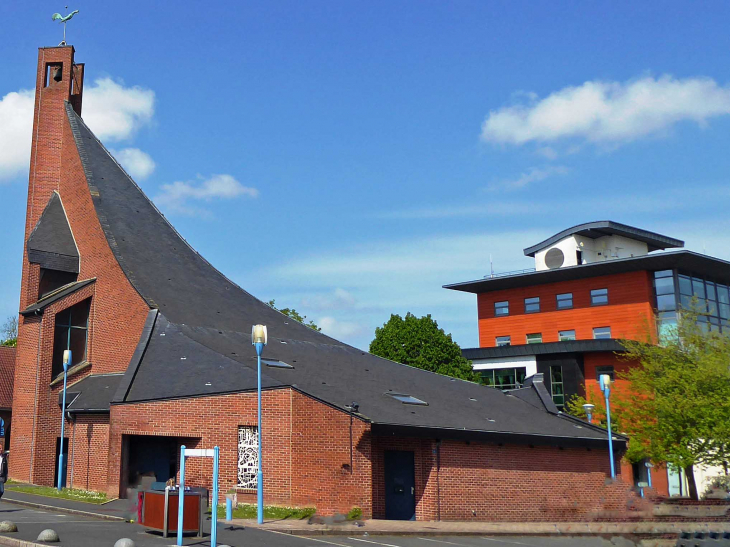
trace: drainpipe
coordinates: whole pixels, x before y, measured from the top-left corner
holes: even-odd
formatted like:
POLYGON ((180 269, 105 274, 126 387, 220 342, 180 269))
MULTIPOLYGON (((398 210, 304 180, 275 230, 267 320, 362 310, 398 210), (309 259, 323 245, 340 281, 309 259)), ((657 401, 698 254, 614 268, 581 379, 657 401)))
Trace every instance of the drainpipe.
POLYGON ((441 440, 437 439, 436 442, 436 455, 437 477, 437 521, 441 521, 441 513, 440 490, 440 456, 441 440))

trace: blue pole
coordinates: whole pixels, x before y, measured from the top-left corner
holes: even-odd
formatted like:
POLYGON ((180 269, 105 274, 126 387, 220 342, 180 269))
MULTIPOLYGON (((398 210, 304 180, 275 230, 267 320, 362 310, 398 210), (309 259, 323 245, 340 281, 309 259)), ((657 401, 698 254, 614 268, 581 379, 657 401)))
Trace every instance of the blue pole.
POLYGON ((184 504, 184 486, 185 464, 185 445, 181 445, 180 468, 179 496, 178 511, 178 520, 177 543, 178 547, 183 545, 183 526, 184 504))
POLYGON ((64 356, 63 366, 64 370, 64 380, 62 398, 61 428, 60 443, 58 466, 58 471, 57 490, 60 492, 62 488, 64 458, 63 450, 65 430, 65 412, 66 402, 67 376, 68 364, 66 361, 66 356, 64 356))
POLYGON ((647 477, 648 487, 651 488, 652 488, 652 482, 651 471, 652 467, 650 467, 650 463, 649 462, 645 464, 647 468, 647 477))
POLYGON ((262 430, 261 377, 261 355, 263 350, 264 344, 259 342, 255 344, 257 356, 257 372, 258 380, 257 384, 258 406, 258 461, 257 484, 257 523, 263 524, 263 476, 262 469, 263 465, 262 456, 262 430))
POLYGON ((211 524, 211 547, 216 547, 217 543, 217 520, 218 498, 219 493, 218 488, 219 462, 219 446, 214 446, 214 458, 213 481, 212 519, 211 524))
POLYGON ((605 395, 606 409, 607 421, 608 439, 610 462, 610 466, 611 478, 615 479, 615 474, 614 457, 612 441, 611 423, 610 414, 610 405, 609 401, 610 393, 610 387, 605 385, 605 395))
POLYGON ((226 498, 226 520, 228 521, 232 520, 232 501, 230 498, 226 498))

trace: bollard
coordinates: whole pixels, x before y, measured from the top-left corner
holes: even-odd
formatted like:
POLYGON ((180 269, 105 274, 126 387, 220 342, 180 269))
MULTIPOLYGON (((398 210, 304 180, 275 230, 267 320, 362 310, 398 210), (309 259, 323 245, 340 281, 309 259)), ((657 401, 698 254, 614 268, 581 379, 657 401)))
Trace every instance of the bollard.
POLYGON ((226 520, 228 521, 232 520, 232 501, 230 498, 226 498, 226 520))

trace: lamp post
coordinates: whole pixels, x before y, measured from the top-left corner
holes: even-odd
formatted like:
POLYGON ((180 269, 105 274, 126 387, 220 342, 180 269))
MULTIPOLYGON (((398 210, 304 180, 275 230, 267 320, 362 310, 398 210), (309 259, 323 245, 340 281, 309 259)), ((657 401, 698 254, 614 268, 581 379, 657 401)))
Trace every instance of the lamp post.
POLYGON ((63 363, 64 379, 62 397, 61 429, 58 465, 58 470, 57 489, 60 493, 62 486, 64 458, 63 449, 65 429, 65 415, 66 401, 67 379, 67 374, 69 365, 72 359, 72 354, 71 350, 64 350, 63 357, 63 363))
POLYGON ((611 377, 607 374, 602 374, 599 379, 600 387, 604 394, 605 398, 608 436, 608 442, 610 462, 610 468, 611 478, 615 480, 615 471, 612 438, 610 412, 610 401, 609 403, 610 393, 611 377))
POLYGON ((595 407, 595 405, 590 403, 587 403, 582 405, 582 406, 587 417, 587 420, 590 424, 592 421, 592 414, 595 407))
POLYGON ((262 460, 262 415, 261 392, 261 357, 264 347, 267 343, 267 329, 265 325, 254 325, 252 328, 252 344, 255 348, 257 356, 257 399, 258 409, 257 413, 258 419, 258 461, 257 484, 257 520, 259 524, 263 524, 263 483, 262 460))

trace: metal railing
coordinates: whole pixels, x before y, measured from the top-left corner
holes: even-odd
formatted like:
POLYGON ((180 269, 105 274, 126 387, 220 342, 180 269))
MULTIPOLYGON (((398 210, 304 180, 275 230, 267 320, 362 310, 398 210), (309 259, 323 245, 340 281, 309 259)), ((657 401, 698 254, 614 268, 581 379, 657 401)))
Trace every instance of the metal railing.
POLYGON ((537 270, 534 268, 525 269, 505 272, 495 273, 484 276, 484 279, 496 278, 501 277, 531 273, 537 270))

